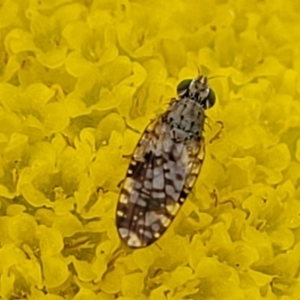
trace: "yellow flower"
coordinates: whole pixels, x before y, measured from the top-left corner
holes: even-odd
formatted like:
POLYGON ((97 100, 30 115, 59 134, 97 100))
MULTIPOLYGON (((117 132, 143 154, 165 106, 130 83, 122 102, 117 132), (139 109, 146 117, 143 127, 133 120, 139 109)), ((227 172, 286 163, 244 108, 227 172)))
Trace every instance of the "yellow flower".
POLYGON ((121 299, 125 300, 210 299, 226 300, 259 299, 299 299, 300 202, 299 184, 300 176, 300 51, 300 3, 292 0, 263 1, 187 0, 168 1, 90 0, 5 0, 0 6, 0 270, 1 277, 0 297, 4 299, 121 299), (115 212, 121 183, 125 176, 131 155, 146 125, 166 110, 171 98, 176 96, 176 86, 180 80, 197 76, 199 71, 209 77, 209 84, 217 96, 216 105, 208 111, 205 125, 206 153, 205 161, 196 185, 174 222, 156 244, 146 248, 133 251, 122 246, 115 227, 115 212), (218 136, 221 122, 225 127, 218 136))

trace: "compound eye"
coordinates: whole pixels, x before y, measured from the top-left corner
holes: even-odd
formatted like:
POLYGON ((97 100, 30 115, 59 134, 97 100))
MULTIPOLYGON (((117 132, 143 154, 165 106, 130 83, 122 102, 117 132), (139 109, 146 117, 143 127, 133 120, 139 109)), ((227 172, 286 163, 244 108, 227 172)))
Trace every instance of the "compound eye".
POLYGON ((211 107, 215 104, 216 100, 216 98, 215 94, 211 88, 209 91, 208 97, 208 101, 209 107, 211 107))
POLYGON ((182 81, 178 84, 177 89, 177 94, 180 95, 184 94, 189 87, 192 81, 192 79, 186 79, 182 81))

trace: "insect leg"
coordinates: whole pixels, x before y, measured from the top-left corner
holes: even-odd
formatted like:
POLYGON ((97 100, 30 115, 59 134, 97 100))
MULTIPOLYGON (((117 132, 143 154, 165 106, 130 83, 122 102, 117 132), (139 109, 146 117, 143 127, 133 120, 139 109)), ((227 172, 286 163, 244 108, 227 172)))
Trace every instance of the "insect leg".
POLYGON ((236 202, 234 198, 230 198, 226 200, 222 201, 219 201, 219 197, 218 193, 216 189, 214 189, 210 194, 213 199, 214 197, 214 206, 217 207, 219 205, 221 205, 229 203, 231 204, 233 209, 235 209, 237 206, 236 202))
POLYGON ((210 139, 209 143, 213 143, 215 140, 219 139, 222 132, 224 128, 224 123, 222 121, 218 121, 215 123, 217 123, 221 126, 220 128, 214 136, 210 139))
POLYGON ((125 181, 125 179, 122 179, 117 185, 118 188, 121 188, 123 185, 125 181))

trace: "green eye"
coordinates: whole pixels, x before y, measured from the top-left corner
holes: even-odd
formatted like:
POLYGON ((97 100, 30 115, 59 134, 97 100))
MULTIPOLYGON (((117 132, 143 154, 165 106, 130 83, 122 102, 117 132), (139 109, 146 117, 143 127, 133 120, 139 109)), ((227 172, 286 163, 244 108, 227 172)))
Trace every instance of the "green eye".
POLYGON ((215 104, 216 100, 215 94, 212 89, 210 89, 208 97, 208 99, 210 107, 211 107, 215 104))
POLYGON ((177 89, 177 94, 180 94, 189 88, 189 86, 192 81, 192 79, 187 79, 182 81, 178 84, 177 89))

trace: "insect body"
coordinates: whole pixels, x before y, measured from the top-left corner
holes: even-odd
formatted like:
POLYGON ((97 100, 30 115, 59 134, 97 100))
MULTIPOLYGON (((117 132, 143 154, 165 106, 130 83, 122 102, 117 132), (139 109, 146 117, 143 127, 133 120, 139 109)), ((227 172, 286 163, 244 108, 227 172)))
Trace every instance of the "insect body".
POLYGON ((184 80, 177 87, 178 98, 172 100, 167 111, 161 115, 146 128, 135 150, 121 191, 116 214, 116 221, 118 232, 121 238, 129 247, 138 248, 148 246, 157 240, 165 231, 170 224, 192 188, 197 178, 204 159, 204 143, 203 130, 205 118, 204 110, 215 104, 215 95, 208 85, 206 76, 200 76, 193 80, 184 80))

